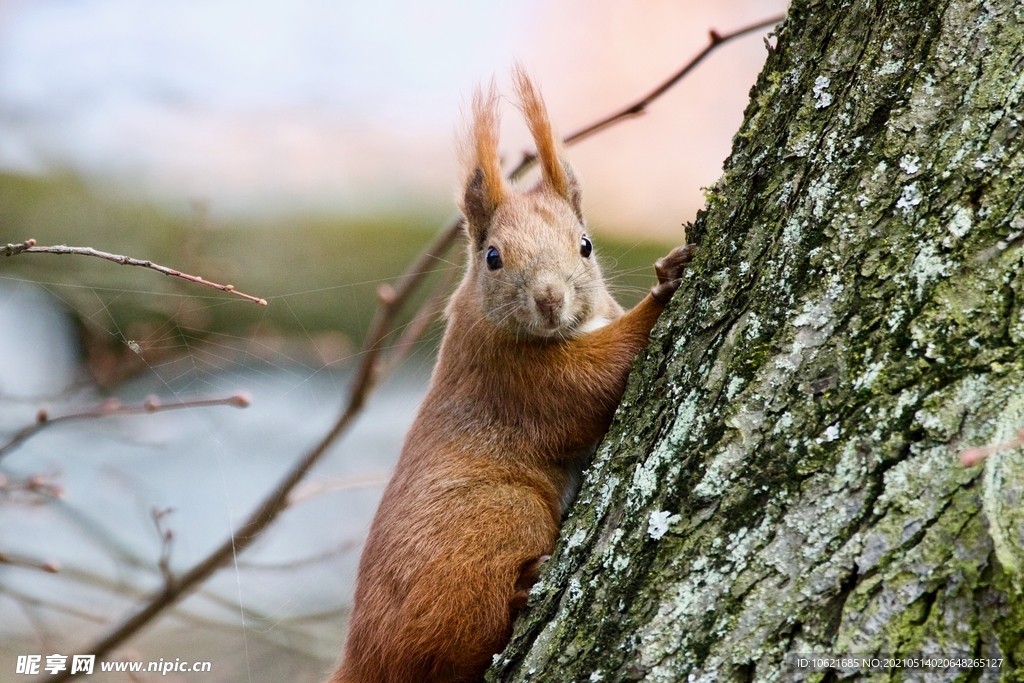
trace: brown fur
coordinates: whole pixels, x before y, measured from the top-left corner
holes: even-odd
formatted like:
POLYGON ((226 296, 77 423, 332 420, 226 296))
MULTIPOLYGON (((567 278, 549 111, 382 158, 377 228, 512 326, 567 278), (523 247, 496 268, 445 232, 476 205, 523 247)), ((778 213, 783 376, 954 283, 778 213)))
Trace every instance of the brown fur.
POLYGON ((656 265, 660 284, 637 306, 625 314, 607 291, 594 257, 582 258, 579 245, 585 228, 566 195, 576 179, 567 171, 560 189, 551 168, 568 168, 558 155, 544 107, 525 74, 517 75, 523 107, 543 155, 549 155, 542 181, 527 193, 511 189, 500 178, 501 199, 489 207, 498 183, 495 97, 474 99, 473 157, 466 188, 467 230, 472 239, 466 275, 447 308, 448 323, 431 384, 373 522, 362 558, 344 659, 331 680, 335 683, 450 683, 480 681, 493 655, 505 647, 515 618, 545 556, 553 549, 574 469, 604 433, 621 396, 633 357, 647 343, 648 335, 690 257, 691 247, 677 249, 656 265), (491 246, 499 250, 504 266, 491 271, 485 261, 491 246))
POLYGON ((505 200, 508 190, 502 171, 498 144, 500 123, 499 97, 496 85, 492 80, 486 92, 479 88, 475 91, 472 104, 473 122, 471 150, 463 149, 463 155, 473 160, 472 165, 474 170, 478 168, 483 172, 485 197, 491 211, 505 200))
POLYGON ((561 160, 561 145, 551 126, 543 101, 522 66, 517 64, 513 71, 516 91, 531 134, 537 144, 537 157, 540 163, 543 177, 552 190, 564 198, 568 198, 569 182, 561 160))

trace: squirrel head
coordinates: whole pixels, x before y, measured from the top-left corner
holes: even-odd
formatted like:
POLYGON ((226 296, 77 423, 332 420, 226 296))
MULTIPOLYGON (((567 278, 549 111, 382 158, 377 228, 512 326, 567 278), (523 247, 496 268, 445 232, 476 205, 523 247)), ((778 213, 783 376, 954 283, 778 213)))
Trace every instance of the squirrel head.
POLYGON ((541 177, 534 187, 524 191, 509 186, 502 173, 498 148, 499 100, 493 81, 486 92, 478 88, 473 99, 473 119, 462 154, 468 173, 459 202, 464 214, 470 254, 468 270, 461 289, 481 303, 483 316, 496 326, 518 337, 557 338, 571 337, 606 322, 609 306, 616 307, 605 287, 582 214, 580 186, 554 134, 542 99, 522 67, 516 67, 513 74, 520 106, 537 148, 541 177))

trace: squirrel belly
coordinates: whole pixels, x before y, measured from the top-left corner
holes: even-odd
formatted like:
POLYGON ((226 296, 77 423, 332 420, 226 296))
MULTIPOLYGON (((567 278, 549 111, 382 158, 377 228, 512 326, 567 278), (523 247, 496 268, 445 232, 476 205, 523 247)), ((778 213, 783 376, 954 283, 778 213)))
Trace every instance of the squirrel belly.
POLYGON ((608 292, 585 231, 578 184, 555 139, 544 106, 526 74, 515 73, 520 102, 537 146, 542 178, 536 186, 523 192, 505 185, 497 153, 497 93, 475 96, 462 207, 466 220, 469 257, 465 276, 448 305, 446 329, 431 382, 376 514, 362 554, 344 656, 332 683, 451 683, 480 681, 494 654, 502 651, 541 567, 554 548, 563 512, 575 493, 582 465, 607 429, 621 397, 633 359, 647 343, 650 331, 674 291, 693 252, 692 246, 678 248, 654 265, 659 284, 632 310, 625 313, 608 292))

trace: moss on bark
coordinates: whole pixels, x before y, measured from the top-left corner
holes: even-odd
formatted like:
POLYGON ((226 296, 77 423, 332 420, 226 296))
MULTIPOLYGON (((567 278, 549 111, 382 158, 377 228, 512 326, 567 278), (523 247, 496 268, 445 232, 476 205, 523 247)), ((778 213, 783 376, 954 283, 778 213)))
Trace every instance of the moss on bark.
POLYGON ((934 2, 796 0, 759 79, 724 172, 695 227, 700 252, 635 371, 615 422, 599 450, 557 549, 508 647, 487 676, 492 681, 899 680, 1024 680, 1024 511, 1024 449, 1005 448, 977 468, 960 468, 956 455, 968 446, 1004 443, 1024 425, 1024 135, 1024 9, 1013 0, 938 0, 934 2), (1004 658, 1003 668, 814 672, 792 666, 796 653, 1004 658))

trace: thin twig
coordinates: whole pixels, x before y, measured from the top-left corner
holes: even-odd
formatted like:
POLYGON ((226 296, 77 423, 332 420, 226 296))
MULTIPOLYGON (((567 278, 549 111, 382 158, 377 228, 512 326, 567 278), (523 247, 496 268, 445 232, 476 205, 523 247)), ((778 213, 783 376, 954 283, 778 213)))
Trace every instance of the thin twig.
MULTIPOLYGON (((107 592, 113 597, 122 598, 139 598, 148 595, 150 589, 138 586, 128 581, 125 576, 121 575, 115 580, 101 574, 73 565, 63 565, 58 566, 58 576, 63 579, 84 586, 107 592)), ((153 568, 148 564, 145 569, 152 574, 153 568)))
POLYGON ((40 570, 49 573, 56 573, 60 571, 59 563, 52 561, 42 561, 15 554, 0 552, 0 564, 40 570))
MULTIPOLYGON (((395 288, 384 288, 379 293, 380 304, 364 343, 361 362, 356 371, 346 404, 337 421, 319 443, 301 458, 231 537, 177 580, 171 589, 153 594, 147 603, 117 626, 108 635, 84 649, 100 658, 126 640, 164 610, 173 605, 216 571, 245 550, 289 504, 289 494, 348 427, 361 410, 384 368, 381 357, 384 339, 391 334, 398 313, 431 272, 431 266, 442 259, 463 231, 464 219, 460 216, 450 221, 406 271, 395 288)), ((564 142, 568 145, 624 119, 634 116, 678 81, 717 46, 738 36, 778 22, 783 17, 777 17, 723 36, 711 31, 711 44, 674 76, 638 103, 566 138, 564 142)), ((524 155, 523 161, 507 176, 513 181, 534 162, 533 155, 524 155)), ((71 678, 70 674, 62 673, 45 679, 45 683, 60 683, 71 678)), ((408 349, 412 342, 399 343, 400 349, 408 349)), ((419 334, 427 326, 423 324, 417 326, 419 334)))
POLYGON ((106 417, 114 415, 136 415, 191 408, 226 405, 242 408, 247 407, 251 400, 246 394, 239 393, 225 398, 197 400, 163 404, 155 397, 149 397, 142 404, 125 406, 120 404, 116 399, 108 399, 92 409, 56 417, 49 417, 45 410, 40 410, 35 423, 28 425, 17 432, 5 443, 0 446, 0 459, 39 432, 48 427, 67 422, 106 417))
POLYGON ((10 495, 20 492, 30 493, 40 497, 36 500, 29 500, 30 504, 48 500, 59 499, 63 497, 64 492, 62 487, 49 481, 46 475, 40 474, 33 474, 24 479, 9 479, 4 475, 0 473, 0 494, 10 495))
MULTIPOLYGON (((677 72, 638 101, 575 132, 563 139, 563 144, 569 146, 586 138, 622 120, 642 115, 648 106, 676 84, 718 47, 734 39, 761 29, 778 24, 785 18, 785 13, 747 26, 726 34, 721 34, 713 29, 709 31, 709 43, 677 72)), ((517 179, 530 169, 537 159, 534 153, 526 153, 516 167, 508 175, 511 180, 517 179)))
POLYGON ((134 266, 148 268, 167 275, 210 287, 238 296, 265 307, 268 303, 265 299, 246 294, 235 289, 233 285, 223 285, 161 265, 145 260, 99 251, 90 247, 70 247, 65 245, 43 246, 36 246, 36 240, 30 239, 18 244, 7 244, 3 250, 5 256, 12 256, 22 253, 42 253, 64 255, 79 255, 96 257, 122 265, 134 266))

